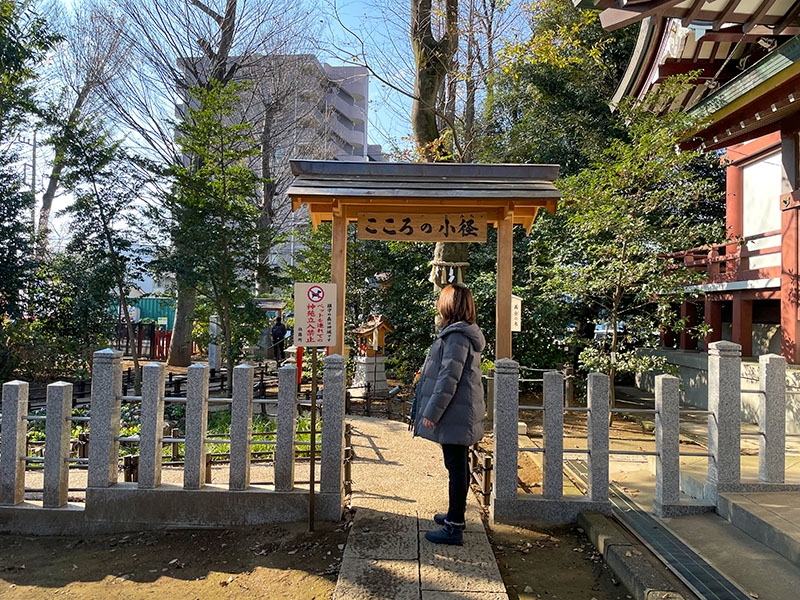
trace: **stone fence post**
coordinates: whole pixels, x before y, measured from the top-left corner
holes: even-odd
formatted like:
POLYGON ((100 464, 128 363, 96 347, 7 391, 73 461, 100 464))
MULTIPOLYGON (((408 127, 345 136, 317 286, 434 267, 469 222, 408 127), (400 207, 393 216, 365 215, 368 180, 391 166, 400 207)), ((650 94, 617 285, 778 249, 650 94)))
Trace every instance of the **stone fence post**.
POLYGON ((713 488, 720 491, 727 485, 735 485, 740 483, 740 466, 741 346, 728 341, 717 341, 708 345, 708 409, 710 413, 708 417, 708 439, 709 457, 707 483, 713 488))
POLYGON ((222 358, 221 346, 216 343, 216 337, 219 333, 218 318, 216 314, 211 314, 209 321, 209 334, 211 338, 208 349, 208 359, 209 367, 218 373, 221 368, 222 358))
POLYGON ((57 382, 47 386, 44 467, 43 506, 49 508, 57 508, 65 505, 68 499, 69 459, 71 431, 71 423, 70 419, 72 407, 73 385, 65 382, 57 382))
POLYGON ((564 379, 562 373, 555 371, 544 372, 543 383, 543 425, 544 451, 543 464, 544 468, 543 497, 547 499, 560 500, 563 495, 563 430, 564 396, 564 379))
POLYGON ((24 460, 26 449, 27 421, 29 383, 21 381, 12 381, 3 384, 2 407, 2 434, 0 438, 0 505, 15 505, 24 501, 24 473, 25 465, 24 460))
POLYGON ((184 489, 201 489, 205 482, 206 449, 209 375, 209 366, 202 364, 193 364, 187 370, 187 397, 185 417, 184 472, 184 489))
POLYGON ((680 498, 679 416, 679 378, 669 375, 658 375, 655 379, 655 434, 656 442, 655 473, 655 491, 654 509, 657 515, 664 515, 666 507, 679 504, 680 498))
POLYGON ((138 488, 149 489, 157 487, 161 485, 164 411, 164 389, 166 366, 160 363, 148 363, 142 367, 142 385, 141 420, 138 475, 138 488))
POLYGON ((342 495, 344 482, 343 473, 344 446, 345 406, 345 386, 346 380, 344 356, 335 354, 325 357, 324 362, 323 396, 322 411, 322 442, 320 466, 320 492, 342 495))
POLYGON ((785 476, 785 408, 786 388, 785 377, 786 359, 777 355, 769 354, 759 357, 760 376, 759 381, 758 421, 760 433, 759 440, 759 480, 768 483, 783 483, 785 476))
POLYGON ((598 373, 590 373, 588 377, 587 402, 588 410, 588 420, 587 443, 589 452, 588 457, 588 496, 591 501, 607 501, 609 497, 609 379, 607 375, 598 373))
POLYGON ((251 447, 252 426, 254 369, 251 365, 243 364, 233 368, 233 386, 231 416, 230 447, 230 465, 229 490, 244 490, 248 488, 250 483, 251 447))
POLYGON ((291 491, 294 486, 296 422, 297 412, 297 367, 293 365, 285 365, 278 370, 278 396, 277 419, 276 441, 274 459, 275 491, 291 491))
POLYGON ((110 349, 95 352, 93 356, 91 402, 90 436, 88 473, 88 487, 106 488, 116 484, 118 479, 119 448, 120 420, 122 385, 122 352, 110 349))
POLYGON ((501 499, 513 499, 517 497, 518 460, 519 385, 519 363, 510 359, 500 359, 495 362, 494 397, 495 402, 494 415, 494 476, 493 497, 501 499))

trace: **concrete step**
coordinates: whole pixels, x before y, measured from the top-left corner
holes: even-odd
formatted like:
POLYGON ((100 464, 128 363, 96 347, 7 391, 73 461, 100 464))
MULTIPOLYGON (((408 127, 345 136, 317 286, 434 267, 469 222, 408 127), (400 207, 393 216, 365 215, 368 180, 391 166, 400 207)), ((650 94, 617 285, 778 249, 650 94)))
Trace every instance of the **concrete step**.
POLYGON ((718 503, 718 513, 732 524, 755 540, 768 547, 800 568, 800 492, 763 492, 761 493, 733 493, 721 494, 718 503))
POLYGON ((712 513, 661 520, 668 530, 749 595, 760 600, 785 600, 799 597, 796 590, 800 590, 800 568, 768 546, 754 539, 725 519, 712 513))

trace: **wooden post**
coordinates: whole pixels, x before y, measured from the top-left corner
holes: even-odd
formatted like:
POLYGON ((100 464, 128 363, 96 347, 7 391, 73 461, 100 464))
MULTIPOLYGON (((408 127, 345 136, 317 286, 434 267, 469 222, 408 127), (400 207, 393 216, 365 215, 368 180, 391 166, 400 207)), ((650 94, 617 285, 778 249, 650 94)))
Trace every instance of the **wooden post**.
POLYGON ((348 496, 352 494, 352 456, 353 458, 352 449, 352 431, 350 423, 345 423, 345 452, 344 475, 344 482, 345 492, 348 496))
POLYGON ((681 306, 681 317, 687 319, 686 328, 680 332, 679 341, 679 346, 681 350, 696 349, 697 342, 689 328, 695 328, 697 324, 697 309, 695 303, 688 301, 684 301, 681 306))
POLYGON ((309 503, 309 531, 314 532, 315 492, 316 436, 316 409, 318 382, 317 377, 317 348, 311 348, 312 358, 312 378, 311 401, 310 428, 310 450, 309 503))
POLYGON ((336 342, 334 346, 329 347, 329 354, 338 354, 343 355, 344 341, 344 327, 347 247, 347 216, 334 214, 332 222, 331 267, 331 282, 337 285, 336 292, 337 307, 336 318, 336 342))
POLYGON ((746 357, 752 356, 752 313, 753 301, 741 299, 741 296, 734 295, 733 306, 732 341, 741 346, 741 356, 746 357))
POLYGON ((713 301, 706 295, 704 307, 704 322, 710 326, 712 330, 710 334, 705 337, 706 352, 709 344, 721 340, 722 318, 722 306, 721 302, 713 301))
POLYGON ((496 303, 496 359, 512 358, 511 315, 511 302, 513 263, 513 211, 509 211, 505 218, 498 221, 497 242, 497 280, 496 303))

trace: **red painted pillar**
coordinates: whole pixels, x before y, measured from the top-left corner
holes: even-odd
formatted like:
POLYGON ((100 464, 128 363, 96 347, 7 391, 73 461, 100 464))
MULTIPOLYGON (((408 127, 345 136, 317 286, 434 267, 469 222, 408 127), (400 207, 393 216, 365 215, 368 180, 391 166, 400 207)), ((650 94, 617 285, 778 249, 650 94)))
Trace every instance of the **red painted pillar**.
POLYGON ((752 305, 753 301, 741 299, 738 295, 734 295, 733 306, 732 341, 741 345, 741 357, 752 357, 752 305))
POLYGON ((796 129, 785 130, 782 126, 781 137, 782 174, 781 219, 782 238, 781 243, 781 329, 782 337, 781 352, 788 362, 794 364, 800 363, 800 305, 798 287, 798 276, 800 272, 800 258, 798 254, 799 223, 798 214, 800 203, 792 193, 796 188, 798 177, 798 148, 796 129))
MULTIPOLYGON (((736 166, 728 166, 726 170, 726 224, 728 239, 739 239, 743 234, 743 168, 736 166)), ((724 272, 728 274, 738 272, 740 266, 738 259, 724 263, 724 272)), ((739 245, 731 244, 725 247, 725 256, 731 256, 739 254, 739 245)))
POLYGON ((697 342, 689 329, 694 328, 697 324, 697 311, 696 306, 693 302, 683 301, 681 307, 681 318, 685 321, 686 327, 680 332, 679 345, 680 349, 685 350, 691 350, 696 349, 697 342))
POLYGON ((722 320, 722 303, 711 299, 706 295, 704 307, 704 322, 711 327, 711 331, 704 339, 707 350, 709 344, 721 340, 722 320))
POLYGON ((737 166, 728 166, 726 170, 726 224, 729 237, 741 236, 743 232, 743 201, 742 197, 743 187, 742 168, 737 166))

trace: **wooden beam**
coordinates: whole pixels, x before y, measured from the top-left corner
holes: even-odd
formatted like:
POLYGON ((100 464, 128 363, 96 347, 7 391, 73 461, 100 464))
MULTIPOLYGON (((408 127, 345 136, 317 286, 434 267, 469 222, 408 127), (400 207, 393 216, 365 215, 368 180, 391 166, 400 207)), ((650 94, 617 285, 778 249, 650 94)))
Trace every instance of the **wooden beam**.
POLYGON ((742 0, 729 0, 729 1, 724 10, 717 20, 714 23, 712 29, 716 31, 720 29, 722 25, 728 22, 731 16, 738 7, 742 0))
POLYGON ((678 61, 668 58, 666 62, 658 67, 658 80, 662 80, 674 75, 685 74, 696 71, 702 71, 697 79, 701 81, 712 79, 725 62, 721 60, 701 60, 697 62, 692 62, 688 60, 678 61))
POLYGON ((342 216, 334 215, 333 218, 331 248, 331 282, 336 284, 337 311, 336 316, 336 344, 328 349, 331 354, 343 354, 344 345, 346 281, 347 247, 347 219, 342 216))
POLYGON ((761 19, 763 19, 766 14, 776 1, 777 0, 762 0, 757 11, 753 15, 743 26, 743 31, 748 34, 754 27, 760 24, 761 19))
POLYGON ((784 30, 793 22, 795 22, 797 17, 800 12, 800 0, 795 0, 790 9, 780 21, 775 25, 774 30, 775 35, 781 35, 784 30))
POLYGON ((705 42, 711 42, 730 43, 735 44, 741 41, 744 43, 755 43, 760 38, 766 36, 753 34, 742 34, 740 26, 729 28, 735 31, 728 31, 729 27, 721 31, 707 31, 698 41, 698 43, 705 42))
POLYGON ((706 1, 707 0, 695 0, 682 20, 682 27, 688 27, 693 22, 699 13, 706 1))
POLYGON ((512 357, 511 308, 513 265, 513 226, 514 214, 511 210, 504 219, 498 223, 497 242, 497 279, 496 302, 496 359, 512 357))
POLYGON ((601 26, 608 31, 613 31, 621 28, 625 26, 642 20, 647 17, 655 15, 678 4, 684 0, 649 0, 649 1, 633 4, 626 5, 625 8, 608 8, 600 13, 601 26))

